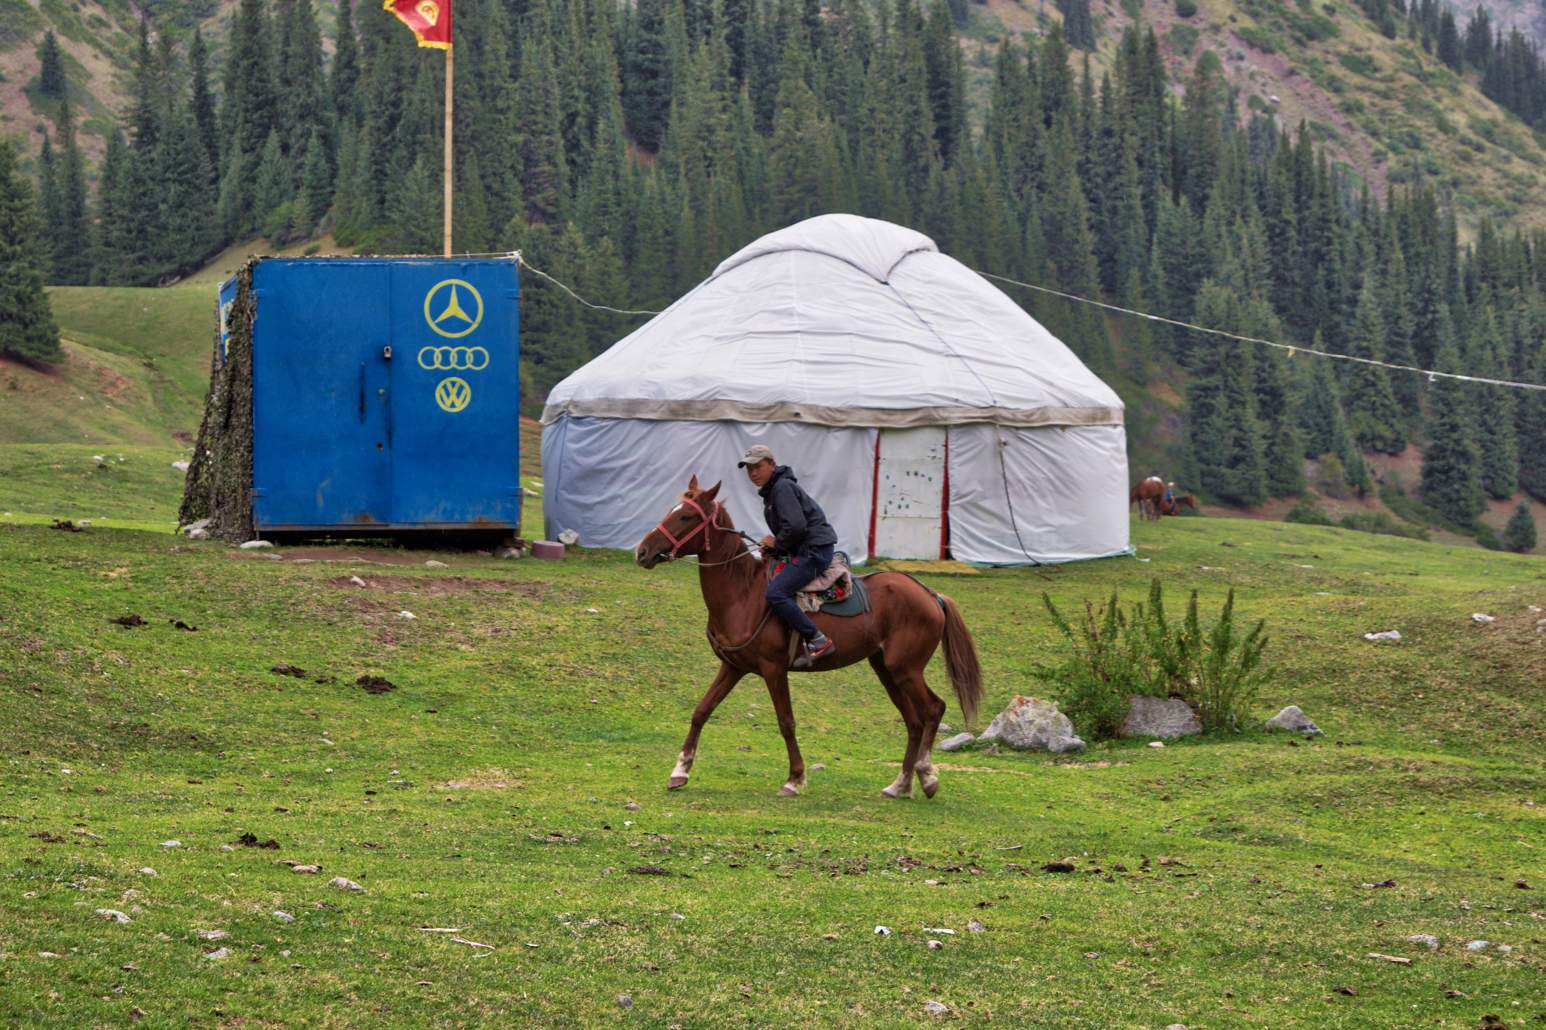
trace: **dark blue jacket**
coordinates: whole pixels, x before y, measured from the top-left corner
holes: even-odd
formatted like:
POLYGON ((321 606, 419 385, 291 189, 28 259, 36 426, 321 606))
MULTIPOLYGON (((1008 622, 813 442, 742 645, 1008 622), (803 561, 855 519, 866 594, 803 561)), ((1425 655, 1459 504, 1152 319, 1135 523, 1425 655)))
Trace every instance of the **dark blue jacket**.
POLYGON ((778 466, 770 480, 758 491, 764 502, 764 519, 775 539, 773 550, 776 555, 792 555, 834 547, 838 538, 819 505, 799 486, 796 478, 789 466, 778 466))

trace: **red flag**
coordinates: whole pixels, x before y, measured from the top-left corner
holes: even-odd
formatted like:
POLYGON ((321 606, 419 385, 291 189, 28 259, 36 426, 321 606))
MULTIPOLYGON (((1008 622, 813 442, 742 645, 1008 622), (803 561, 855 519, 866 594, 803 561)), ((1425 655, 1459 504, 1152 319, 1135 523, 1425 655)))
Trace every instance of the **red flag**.
POLYGON ((452 44, 452 0, 384 0, 384 9, 391 12, 415 33, 420 47, 450 49, 452 44))

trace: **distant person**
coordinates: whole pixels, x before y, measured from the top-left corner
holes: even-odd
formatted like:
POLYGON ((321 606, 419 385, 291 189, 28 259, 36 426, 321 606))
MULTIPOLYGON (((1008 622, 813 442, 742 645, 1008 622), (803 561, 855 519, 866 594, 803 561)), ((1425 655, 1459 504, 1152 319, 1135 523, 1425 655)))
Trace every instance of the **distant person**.
POLYGON ((819 630, 795 600, 795 595, 824 572, 832 562, 837 537, 820 506, 800 487, 790 467, 776 464, 771 448, 757 444, 748 449, 737 467, 744 468, 764 502, 764 519, 771 532, 758 543, 766 555, 787 560, 785 566, 769 581, 765 596, 771 608, 787 626, 804 640, 803 653, 793 662, 796 668, 807 668, 834 649, 834 642, 819 630))

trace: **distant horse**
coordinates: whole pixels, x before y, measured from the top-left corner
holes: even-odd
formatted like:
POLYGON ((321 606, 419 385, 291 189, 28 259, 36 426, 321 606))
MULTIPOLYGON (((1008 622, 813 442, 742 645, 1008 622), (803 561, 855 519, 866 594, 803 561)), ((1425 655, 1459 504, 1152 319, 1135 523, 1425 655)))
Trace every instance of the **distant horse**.
POLYGON ((1159 505, 1165 493, 1165 483, 1159 476, 1151 476, 1134 485, 1130 492, 1130 504, 1138 503, 1140 518, 1157 520, 1160 516, 1159 505))
POLYGON ((1180 507, 1187 507, 1197 512, 1197 503, 1194 495, 1190 493, 1182 494, 1177 494, 1172 482, 1160 502, 1160 514, 1168 516, 1180 516, 1180 507))
MULTIPOLYGON (((721 484, 702 490, 694 476, 680 499, 634 549, 637 563, 648 569, 684 555, 698 556, 700 586, 708 611, 707 640, 721 663, 717 674, 693 713, 689 731, 667 785, 670 790, 685 788, 696 756, 699 734, 712 713, 744 676, 753 672, 765 681, 788 752, 789 774, 779 794, 797 796, 805 784, 805 764, 797 744, 788 680, 792 650, 789 630, 772 613, 765 598, 768 568, 751 553, 717 497, 721 484)), ((899 776, 881 792, 891 798, 909 797, 914 774, 927 798, 939 789, 930 751, 946 705, 925 683, 924 671, 937 646, 943 643, 946 671, 967 724, 973 723, 982 693, 981 673, 974 642, 955 602, 903 573, 876 573, 864 578, 870 611, 853 617, 811 616, 837 646, 811 671, 829 671, 867 659, 907 725, 908 741, 899 776)))

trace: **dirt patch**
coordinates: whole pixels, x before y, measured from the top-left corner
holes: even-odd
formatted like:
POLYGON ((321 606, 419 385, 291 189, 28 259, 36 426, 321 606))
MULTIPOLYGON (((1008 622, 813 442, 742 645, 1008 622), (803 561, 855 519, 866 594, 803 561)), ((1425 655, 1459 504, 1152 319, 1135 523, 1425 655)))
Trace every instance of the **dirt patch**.
POLYGON ((286 549, 278 553, 286 560, 304 560, 318 562, 341 562, 364 563, 393 566, 422 566, 424 559, 413 555, 362 548, 308 548, 304 549, 286 549))
POLYGON ((552 593, 552 587, 546 583, 523 582, 455 576, 418 576, 380 575, 368 577, 363 588, 354 582, 355 577, 336 577, 328 580, 329 585, 345 590, 387 593, 407 593, 432 597, 475 592, 514 592, 536 599, 546 598, 552 593))
POLYGON ((434 790, 494 790, 517 789, 522 786, 522 782, 507 770, 501 769, 487 769, 473 772, 459 778, 435 784, 434 790))

